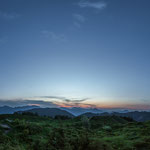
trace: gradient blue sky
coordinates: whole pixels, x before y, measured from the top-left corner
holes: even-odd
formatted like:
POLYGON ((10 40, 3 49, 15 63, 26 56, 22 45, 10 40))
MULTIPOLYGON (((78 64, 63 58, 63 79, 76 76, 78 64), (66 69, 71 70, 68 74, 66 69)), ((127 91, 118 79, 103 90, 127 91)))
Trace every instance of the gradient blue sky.
MULTIPOLYGON (((53 96, 64 97, 72 100, 88 98, 84 103, 95 104, 101 107, 123 107, 138 106, 138 108, 150 105, 150 1, 148 0, 70 0, 0 0, 0 99, 33 99, 45 100, 45 97, 43 96, 53 96)), ((47 101, 54 101, 50 97, 47 101)))

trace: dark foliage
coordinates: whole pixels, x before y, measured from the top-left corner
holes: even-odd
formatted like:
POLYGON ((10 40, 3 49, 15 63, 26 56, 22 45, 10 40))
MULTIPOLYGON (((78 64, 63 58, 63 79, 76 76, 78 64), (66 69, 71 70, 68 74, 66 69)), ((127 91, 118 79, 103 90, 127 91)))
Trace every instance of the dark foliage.
POLYGON ((129 118, 116 116, 97 116, 90 118, 86 116, 82 116, 75 118, 71 118, 67 116, 55 116, 55 118, 44 117, 38 116, 32 113, 16 114, 11 115, 0 115, 0 150, 150 150, 150 122, 136 122, 129 118), (9 126, 10 130, 3 128, 5 125, 9 126))

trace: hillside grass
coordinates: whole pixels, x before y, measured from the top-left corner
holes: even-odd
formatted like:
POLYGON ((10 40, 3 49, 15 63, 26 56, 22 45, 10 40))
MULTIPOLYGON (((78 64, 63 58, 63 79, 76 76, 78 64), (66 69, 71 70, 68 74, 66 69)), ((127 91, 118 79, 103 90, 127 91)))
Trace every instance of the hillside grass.
POLYGON ((142 122, 144 123, 132 121, 130 122, 126 119, 120 117, 112 116, 93 117, 89 119, 90 118, 84 117, 78 117, 70 119, 63 117, 50 118, 48 117, 42 117, 34 115, 27 115, 15 114, 11 115, 0 115, 0 125, 8 125, 11 129, 7 130, 0 126, 0 150, 150 150, 150 122, 142 122))

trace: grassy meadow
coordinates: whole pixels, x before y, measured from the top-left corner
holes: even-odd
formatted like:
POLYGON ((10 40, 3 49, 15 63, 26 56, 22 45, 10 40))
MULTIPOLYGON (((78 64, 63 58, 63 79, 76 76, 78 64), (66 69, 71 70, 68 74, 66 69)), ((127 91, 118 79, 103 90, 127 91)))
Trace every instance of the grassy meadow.
POLYGON ((136 122, 129 118, 126 118, 114 116, 100 116, 89 118, 82 116, 73 118, 69 118, 64 116, 56 116, 55 118, 45 117, 38 116, 30 113, 24 114, 0 115, 0 150, 150 150, 150 122, 136 122))

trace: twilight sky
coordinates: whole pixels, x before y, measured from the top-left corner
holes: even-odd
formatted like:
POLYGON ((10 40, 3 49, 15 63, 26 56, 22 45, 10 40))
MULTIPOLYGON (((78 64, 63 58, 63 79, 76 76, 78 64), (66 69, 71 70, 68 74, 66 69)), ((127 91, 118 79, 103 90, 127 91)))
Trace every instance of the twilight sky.
POLYGON ((112 107, 146 109, 150 109, 150 0, 58 0, 0 0, 0 101, 12 101, 20 99, 20 101, 29 100, 33 102, 42 101, 50 102, 62 106, 73 106, 112 107))

